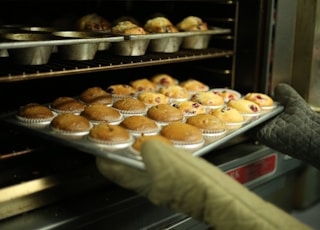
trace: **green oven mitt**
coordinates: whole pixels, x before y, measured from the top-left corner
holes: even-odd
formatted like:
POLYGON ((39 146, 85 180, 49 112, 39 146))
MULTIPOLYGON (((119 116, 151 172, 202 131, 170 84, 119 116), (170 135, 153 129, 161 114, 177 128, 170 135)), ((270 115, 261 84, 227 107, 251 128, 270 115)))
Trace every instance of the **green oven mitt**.
POLYGON ((142 157, 146 170, 139 170, 123 164, 106 159, 101 158, 97 158, 97 168, 106 178, 123 187, 135 191, 139 194, 146 197, 154 204, 177 212, 186 214, 212 227, 217 230, 240 229, 252 230, 277 229, 300 229, 311 229, 292 217, 272 204, 265 201, 253 193, 217 167, 211 164, 202 158, 194 156, 189 152, 165 144, 156 140, 149 140, 144 143, 142 147, 142 157))
POLYGON ((262 143, 281 152, 302 160, 320 169, 320 114, 314 112, 301 96, 290 86, 282 83, 275 88, 275 99, 285 107, 283 112, 265 125, 262 128, 258 133, 258 140, 262 143))

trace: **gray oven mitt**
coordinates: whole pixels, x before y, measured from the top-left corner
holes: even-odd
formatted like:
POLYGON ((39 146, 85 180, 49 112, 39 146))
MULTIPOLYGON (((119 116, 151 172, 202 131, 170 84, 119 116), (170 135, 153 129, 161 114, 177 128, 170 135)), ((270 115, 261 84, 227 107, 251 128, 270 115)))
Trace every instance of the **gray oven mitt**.
POLYGON ((189 152, 162 143, 156 140, 149 140, 144 143, 142 147, 142 158, 147 170, 139 170, 123 164, 106 159, 98 157, 96 161, 98 170, 107 178, 113 182, 125 188, 136 191, 139 194, 146 197, 154 204, 181 213, 188 215, 212 227, 217 230, 242 229, 250 230, 279 229, 300 229, 311 229, 270 203, 265 201, 250 191, 217 167, 211 164, 202 158, 194 156, 189 152))
POLYGON ((258 140, 262 143, 281 152, 304 161, 320 169, 320 114, 314 112, 301 96, 289 85, 282 83, 275 88, 275 99, 285 107, 282 113, 264 125, 258 133, 258 140))

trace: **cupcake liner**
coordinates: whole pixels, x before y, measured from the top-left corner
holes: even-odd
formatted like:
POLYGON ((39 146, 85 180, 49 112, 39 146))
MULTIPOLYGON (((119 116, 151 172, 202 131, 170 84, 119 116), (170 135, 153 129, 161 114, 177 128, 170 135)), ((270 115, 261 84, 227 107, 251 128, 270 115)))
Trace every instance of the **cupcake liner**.
POLYGON ((81 115, 79 114, 85 109, 77 110, 61 110, 53 108, 50 104, 49 107, 52 111, 53 111, 59 114, 66 113, 72 113, 77 115, 81 115))
POLYGON ((87 135, 90 131, 90 130, 93 126, 93 125, 90 121, 90 126, 88 130, 82 131, 67 131, 59 129, 56 128, 51 126, 51 124, 49 127, 52 131, 58 134, 64 135, 67 136, 82 136, 87 135))
POLYGON ((220 137, 224 135, 225 134, 226 134, 227 129, 217 130, 211 130, 201 129, 202 132, 204 137, 220 137))
POLYGON ((112 94, 113 103, 116 101, 121 100, 127 98, 137 98, 137 97, 136 93, 135 95, 118 95, 112 94))
POLYGON ((100 146, 101 147, 111 149, 119 149, 126 148, 132 145, 134 141, 134 137, 130 135, 130 136, 129 140, 121 142, 109 141, 101 140, 93 138, 88 135, 87 138, 90 141, 100 146))
POLYGON ((143 135, 146 136, 155 135, 159 133, 162 127, 157 122, 158 128, 153 131, 139 131, 127 129, 133 136, 138 137, 143 135))
POLYGON ((181 141, 171 140, 174 146, 178 148, 191 149, 202 147, 204 145, 205 141, 203 138, 201 141, 192 143, 191 142, 187 142, 181 141))
POLYGON ((115 108, 115 109, 121 113, 124 117, 131 116, 142 116, 146 115, 147 111, 147 107, 145 110, 146 111, 132 111, 122 110, 115 108))
POLYGON ((48 118, 43 118, 35 119, 22 117, 18 115, 16 115, 17 120, 19 120, 19 121, 29 125, 35 125, 39 126, 46 125, 50 124, 50 123, 57 114, 54 112, 53 111, 54 115, 52 117, 48 118))
POLYGON ((227 129, 229 130, 233 130, 241 128, 246 122, 247 121, 243 121, 241 122, 226 122, 225 124, 227 129))
POLYGON ((263 113, 267 113, 271 111, 277 107, 277 104, 275 104, 271 106, 260 106, 262 114, 263 113))
POLYGON ((261 116, 261 112, 257 113, 253 113, 251 114, 245 113, 240 113, 242 114, 245 121, 248 122, 255 120, 256 120, 261 116))
POLYGON ((116 125, 120 124, 123 119, 123 114, 120 113, 120 117, 117 119, 106 121, 108 120, 89 120, 91 123, 95 125, 105 122, 112 125, 116 125))

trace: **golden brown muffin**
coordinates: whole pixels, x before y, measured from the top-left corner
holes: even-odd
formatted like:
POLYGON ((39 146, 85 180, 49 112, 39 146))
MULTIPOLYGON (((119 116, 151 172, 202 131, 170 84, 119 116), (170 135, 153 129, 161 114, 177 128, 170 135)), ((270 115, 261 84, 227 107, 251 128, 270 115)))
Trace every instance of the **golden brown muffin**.
POLYGON ((155 134, 159 131, 159 127, 155 121, 147 117, 143 116, 128 116, 130 117, 126 117, 119 125, 124 128, 126 128, 130 132, 133 134, 137 134, 141 135, 142 134, 146 135, 151 134, 155 134))
POLYGON ((211 90, 211 91, 220 96, 224 98, 224 99, 227 103, 229 100, 236 100, 240 99, 241 95, 240 93, 234 90, 228 89, 215 89, 211 90))
POLYGON ((129 132, 124 128, 117 125, 111 125, 107 123, 101 123, 99 124, 94 126, 90 131, 89 136, 88 134, 89 139, 100 143, 111 144, 129 143, 129 142, 133 140, 129 132))
POLYGON ((111 29, 112 32, 118 34, 147 34, 147 33, 144 28, 139 26, 131 21, 127 20, 125 21, 121 21, 116 24, 118 25, 113 26, 111 29))
POLYGON ((51 127, 62 132, 75 132, 73 133, 82 132, 87 132, 91 129, 91 125, 88 119, 82 116, 70 113, 63 113, 58 115, 50 122, 51 127))
POLYGON ((138 95, 138 100, 139 100, 146 104, 147 106, 151 106, 161 104, 168 104, 169 102, 169 98, 166 96, 160 93, 154 92, 150 92, 146 91, 141 93, 138 95))
POLYGON ((144 143, 149 140, 157 140, 163 142, 164 144, 173 145, 172 141, 165 137, 161 135, 152 135, 148 136, 141 136, 135 139, 134 143, 132 144, 132 148, 140 154, 141 148, 143 144, 144 143))
POLYGON ((85 15, 78 19, 78 20, 76 24, 77 29, 82 30, 104 31, 110 30, 111 28, 111 23, 103 17, 95 13, 91 13, 93 14, 89 14, 85 15))
POLYGON ((208 26, 206 22, 205 22, 200 18, 196 16, 189 16, 185 18, 180 22, 178 23, 176 27, 180 30, 183 31, 204 31, 208 30, 208 26))
POLYGON ((171 76, 167 74, 161 73, 162 74, 157 74, 151 77, 151 81, 157 85, 160 86, 164 86, 166 87, 171 85, 175 85, 177 84, 177 80, 175 79, 171 76))
POLYGON ((29 103, 25 105, 20 107, 17 113, 17 116, 28 119, 32 119, 32 120, 36 119, 37 120, 50 119, 54 117, 54 114, 47 106, 38 104, 39 103, 29 103))
POLYGON ((113 101, 112 100, 112 95, 109 93, 108 93, 100 87, 90 87, 82 92, 79 97, 80 100, 88 104, 97 103, 105 104, 107 105, 111 105, 113 101))
POLYGON ((200 129, 192 125, 186 123, 180 122, 173 122, 163 127, 161 131, 160 130, 160 134, 172 141, 173 141, 174 144, 178 143, 191 144, 198 143, 203 141, 203 135, 200 129))
POLYGON ((172 86, 164 87, 163 87, 159 89, 159 93, 161 93, 168 97, 172 100, 188 100, 190 98, 190 94, 189 93, 186 89, 181 86, 177 85, 170 85, 172 86))
POLYGON ((228 129, 234 129, 239 128, 243 125, 244 119, 243 115, 236 109, 231 107, 225 106, 220 108, 212 110, 208 113, 215 116, 224 122, 225 122, 227 130, 228 129))
POLYGON ((106 122, 110 123, 119 122, 122 118, 122 114, 117 110, 106 105, 99 103, 95 103, 87 106, 83 112, 81 112, 81 115, 93 122, 106 122))
POLYGON ((236 100, 232 100, 227 103, 227 105, 238 110, 240 113, 245 114, 259 113, 261 110, 259 106, 255 103, 245 99, 240 99, 236 100))
POLYGON ((180 85, 181 86, 185 88, 190 92, 204 92, 209 90, 209 87, 205 84, 204 83, 194 79, 188 79, 188 80, 181 82, 180 85))
POLYGON ((58 112, 63 113, 79 113, 83 111, 85 107, 85 105, 79 101, 72 97, 57 97, 51 104, 51 108, 58 112))
POLYGON ((149 108, 147 112, 147 116, 152 119, 158 122, 163 123, 168 123, 178 121, 182 121, 184 118, 182 111, 168 104, 158 104, 160 105, 156 105, 149 108))
POLYGON ((198 103, 204 105, 202 106, 215 107, 220 107, 224 105, 224 98, 212 92, 208 91, 204 92, 198 92, 192 95, 190 100, 198 103))
POLYGON ((106 91, 112 95, 112 96, 119 97, 123 96, 124 97, 131 97, 136 95, 137 91, 136 89, 135 89, 131 86, 127 84, 114 84, 116 85, 111 85, 107 87, 106 91))
POLYGON ((150 91, 148 92, 157 90, 157 88, 156 84, 149 80, 150 79, 144 78, 143 79, 139 79, 135 80, 130 83, 132 87, 138 91, 139 92, 150 91))
POLYGON ((178 29, 174 26, 170 20, 165 17, 157 17, 150 19, 145 23, 144 28, 147 32, 154 33, 163 33, 178 32, 178 29))
POLYGON ((186 123, 194 126, 198 128, 205 134, 215 134, 224 133, 226 129, 226 126, 224 122, 215 116, 214 115, 206 114, 200 114, 187 118, 186 123))
POLYGON ((182 111, 185 116, 193 116, 197 114, 201 114, 206 112, 206 109, 200 104, 196 102, 188 100, 189 101, 176 102, 171 106, 173 106, 177 108, 181 111, 182 111))
POLYGON ((265 94, 261 93, 249 93, 244 96, 244 99, 251 101, 257 104, 261 107, 269 107, 274 105, 274 103, 273 99, 269 96, 265 94))
POLYGON ((147 106, 142 102, 139 100, 135 98, 128 97, 119 100, 113 103, 112 107, 118 109, 121 113, 126 114, 145 114, 147 110, 147 106))

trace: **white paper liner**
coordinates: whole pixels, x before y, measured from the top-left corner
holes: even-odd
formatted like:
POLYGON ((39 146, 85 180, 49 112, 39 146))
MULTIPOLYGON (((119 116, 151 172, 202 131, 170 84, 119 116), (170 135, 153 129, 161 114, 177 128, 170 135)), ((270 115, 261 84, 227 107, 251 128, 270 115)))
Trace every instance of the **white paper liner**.
POLYGON ((261 115, 261 112, 257 113, 253 113, 251 114, 245 113, 241 113, 245 121, 247 122, 258 119, 261 115))
POLYGON ((59 110, 54 108, 50 105, 49 104, 49 108, 53 111, 59 114, 68 113, 77 114, 75 115, 80 115, 81 112, 85 110, 84 109, 80 110, 59 110))
POLYGON ((271 106, 262 106, 260 107, 261 109, 262 114, 263 113, 267 113, 271 111, 277 107, 277 104, 275 104, 271 106))
POLYGON ((124 117, 133 116, 142 116, 146 115, 148 108, 145 109, 145 111, 139 111, 141 112, 133 111, 122 110, 115 108, 113 109, 115 109, 121 113, 124 117))
POLYGON ((132 145, 135 139, 131 134, 129 140, 122 142, 118 142, 106 141, 93 138, 88 135, 87 138, 89 140, 93 142, 99 146, 104 148, 113 149, 118 149, 127 148, 127 147, 132 145))
POLYGON ((220 130, 214 131, 216 130, 210 130, 200 129, 202 132, 203 136, 208 137, 219 137, 224 135, 225 134, 226 134, 227 129, 220 130))
MULTIPOLYGON (((226 88, 212 88, 214 89, 210 89, 209 91, 214 92, 225 92, 223 91, 234 93, 236 96, 235 100, 236 99, 240 99, 242 97, 241 93, 235 90, 230 89, 226 88)), ((227 98, 223 99, 226 101, 224 102, 228 102, 230 100, 227 98)))
POLYGON ((53 112, 53 116, 49 118, 35 119, 22 117, 18 115, 16 115, 16 117, 19 121, 29 125, 42 126, 50 124, 51 122, 57 114, 58 113, 53 112))
POLYGON ((123 114, 120 113, 120 117, 118 119, 110 120, 111 121, 103 120, 90 120, 91 123, 95 125, 106 122, 107 123, 112 125, 116 125, 120 124, 124 117, 123 114))
POLYGON ((179 148, 190 149, 198 148, 203 146, 205 142, 205 141, 203 138, 200 142, 192 143, 188 142, 180 141, 171 140, 174 146, 179 148))
POLYGON ((90 128, 88 130, 75 132, 62 130, 51 126, 51 125, 49 126, 52 131, 58 134, 64 135, 67 136, 83 136, 88 134, 93 126, 93 125, 90 121, 90 128))
POLYGON ((227 129, 232 130, 234 130, 242 127, 246 122, 245 120, 241 122, 226 122, 225 124, 227 129))
POLYGON ((146 136, 155 135, 159 133, 161 129, 162 128, 160 124, 156 123, 158 127, 155 130, 151 131, 139 131, 127 129, 131 134, 132 135, 135 137, 138 137, 143 135, 146 136))

